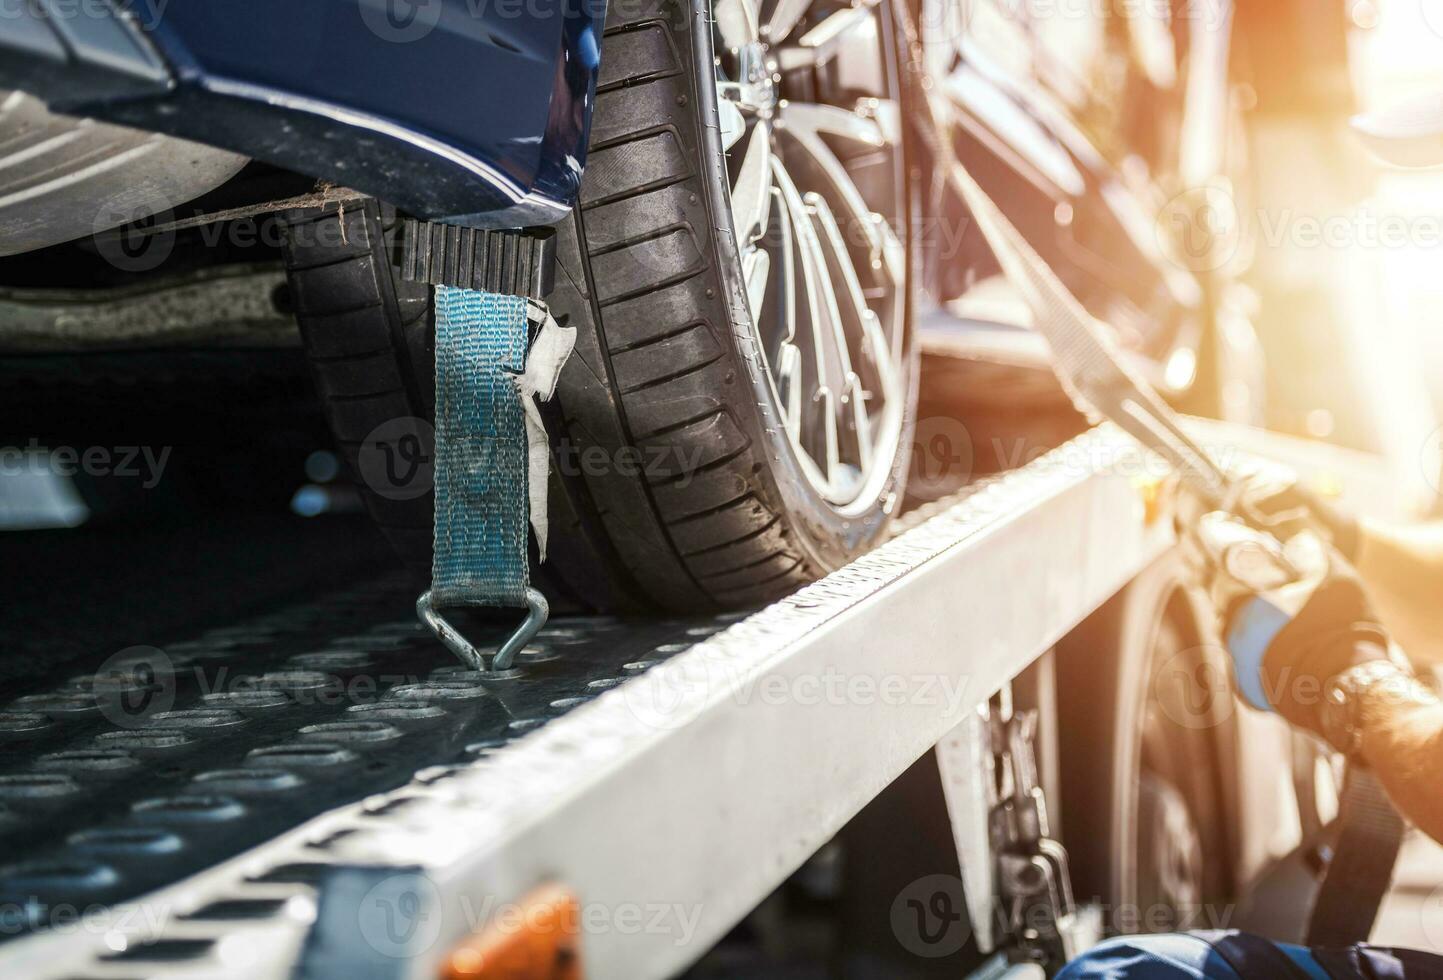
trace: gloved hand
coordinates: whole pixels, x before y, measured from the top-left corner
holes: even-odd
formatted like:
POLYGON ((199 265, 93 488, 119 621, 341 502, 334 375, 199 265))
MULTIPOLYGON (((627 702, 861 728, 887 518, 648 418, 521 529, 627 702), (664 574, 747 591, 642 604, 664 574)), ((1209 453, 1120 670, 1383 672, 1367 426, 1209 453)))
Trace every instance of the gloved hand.
POLYGON ((1271 466, 1246 481, 1239 505, 1242 512, 1283 539, 1287 539, 1304 530, 1312 529, 1321 532, 1334 549, 1349 563, 1356 562, 1360 540, 1360 528, 1356 517, 1304 486, 1295 472, 1282 467, 1271 466))
POLYGON ((1220 582, 1214 584, 1214 597, 1225 604, 1223 637, 1234 662, 1240 694, 1257 709, 1276 711, 1293 724, 1322 735, 1319 711, 1326 682, 1348 668, 1368 660, 1389 659, 1389 639, 1350 564, 1309 532, 1294 536, 1284 549, 1273 539, 1223 514, 1206 517, 1204 534, 1225 541, 1218 563, 1220 582), (1275 556, 1276 567, 1267 567, 1268 555, 1275 556), (1246 555, 1242 563, 1228 559, 1246 555))

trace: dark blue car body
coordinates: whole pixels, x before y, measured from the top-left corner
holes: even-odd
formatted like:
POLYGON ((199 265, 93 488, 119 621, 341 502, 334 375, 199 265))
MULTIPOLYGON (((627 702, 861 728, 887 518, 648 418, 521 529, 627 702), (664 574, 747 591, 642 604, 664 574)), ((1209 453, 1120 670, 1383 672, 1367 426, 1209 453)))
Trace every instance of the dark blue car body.
POLYGON ((604 0, 88 0, 41 0, 37 8, 21 5, 0 22, 0 86, 24 89, 45 99, 53 109, 212 144, 382 198, 418 216, 493 229, 550 223, 566 215, 579 189, 597 75, 604 0))

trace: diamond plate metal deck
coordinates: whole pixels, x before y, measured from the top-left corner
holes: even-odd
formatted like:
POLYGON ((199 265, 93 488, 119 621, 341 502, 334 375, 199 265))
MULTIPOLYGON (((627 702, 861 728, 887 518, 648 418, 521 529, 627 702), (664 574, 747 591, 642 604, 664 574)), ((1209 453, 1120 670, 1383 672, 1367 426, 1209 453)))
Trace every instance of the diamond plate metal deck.
POLYGON ((6 759, 6 833, 20 834, 26 859, 0 874, 0 891, 49 931, 0 945, 0 973, 20 977, 433 977, 454 941, 546 881, 561 881, 579 897, 587 975, 630 978, 672 975, 699 956, 970 709, 1043 652, 1171 544, 1166 520, 1147 524, 1132 445, 1106 429, 1084 436, 1026 467, 909 518, 893 541, 820 582, 747 618, 684 622, 554 621, 512 677, 490 678, 455 667, 411 625, 374 612, 396 610, 397 586, 385 583, 211 632, 165 651, 175 668, 174 705, 118 726, 97 703, 136 691, 131 668, 83 677, 42 700, 7 705, 1 718, 21 743, 6 759), (82 922, 56 920, 55 908, 96 903, 82 922), (133 761, 165 767, 147 780, 126 779, 133 761), (368 625, 334 638, 327 627, 369 615, 368 625), (202 690, 225 671, 231 685, 202 690), (342 692, 322 705, 317 691, 342 692))

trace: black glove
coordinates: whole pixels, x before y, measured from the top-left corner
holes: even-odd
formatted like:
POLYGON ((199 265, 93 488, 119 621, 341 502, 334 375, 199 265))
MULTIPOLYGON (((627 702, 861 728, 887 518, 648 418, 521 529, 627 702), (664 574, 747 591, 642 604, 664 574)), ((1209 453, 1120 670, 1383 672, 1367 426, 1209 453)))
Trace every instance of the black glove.
MULTIPOLYGON (((1280 586, 1245 592, 1228 602, 1222 597, 1248 587, 1222 567, 1213 594, 1227 606, 1223 633, 1236 668, 1239 693, 1256 708, 1277 711, 1294 725, 1322 734, 1320 710, 1324 688, 1336 675, 1361 662, 1388 658, 1388 638, 1354 570, 1341 555, 1323 545, 1314 535, 1301 535, 1286 548, 1295 579, 1280 586)), ((1269 540, 1265 534, 1231 519, 1224 524, 1212 523, 1210 533, 1220 541, 1220 531, 1228 531, 1229 549, 1269 540)))
POLYGON ((1354 570, 1340 555, 1333 554, 1328 573, 1288 623, 1279 630, 1264 654, 1262 669, 1269 698, 1277 712, 1293 724, 1323 735, 1320 713, 1323 692, 1330 680, 1349 668, 1368 661, 1389 659, 1389 639, 1354 570))

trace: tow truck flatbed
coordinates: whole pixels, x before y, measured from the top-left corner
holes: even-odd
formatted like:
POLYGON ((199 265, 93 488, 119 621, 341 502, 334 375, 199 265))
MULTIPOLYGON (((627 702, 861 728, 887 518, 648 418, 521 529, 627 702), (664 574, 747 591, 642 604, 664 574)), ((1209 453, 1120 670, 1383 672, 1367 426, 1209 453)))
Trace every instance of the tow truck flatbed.
POLYGON ((115 701, 115 665, 5 707, 7 778, 0 829, 27 857, 0 884, 12 939, 0 945, 0 974, 40 978, 307 977, 309 961, 354 977, 436 977, 455 944, 546 887, 560 888, 581 914, 580 954, 590 977, 666 977, 694 962, 900 774, 1173 544, 1171 518, 1146 493, 1159 464, 1107 426, 1087 433, 1024 466, 905 516, 890 542, 831 576, 750 615, 655 621, 555 619, 508 675, 465 671, 399 610, 410 600, 402 581, 385 580, 211 630, 160 653, 162 705, 115 701), (85 790, 96 802, 82 812, 55 806, 85 790))

